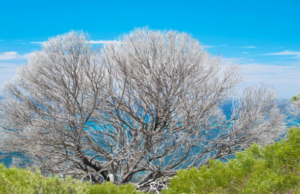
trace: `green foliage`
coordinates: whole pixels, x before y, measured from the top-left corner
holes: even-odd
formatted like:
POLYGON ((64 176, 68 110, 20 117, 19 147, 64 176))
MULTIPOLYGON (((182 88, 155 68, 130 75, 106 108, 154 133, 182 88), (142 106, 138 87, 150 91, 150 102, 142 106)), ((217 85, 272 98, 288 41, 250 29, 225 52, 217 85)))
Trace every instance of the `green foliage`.
POLYGON ((102 185, 99 184, 91 186, 89 190, 88 194, 141 194, 141 192, 136 191, 134 186, 131 184, 126 184, 117 186, 112 183, 108 182, 106 184, 102 185))
POLYGON ((40 171, 36 171, 35 173, 25 169, 11 168, 5 168, 4 165, 0 165, 0 194, 130 194, 128 193, 136 194, 141 193, 136 191, 133 185, 129 184, 117 186, 112 183, 107 183, 102 185, 98 184, 93 185, 88 182, 82 183, 79 181, 67 176, 65 179, 62 179, 57 176, 50 177, 46 177, 42 176, 40 171))
POLYGON ((264 194, 275 193, 300 193, 300 129, 296 128, 291 128, 288 133, 288 139, 267 146, 262 149, 256 144, 254 144, 244 152, 236 153, 236 159, 233 159, 226 163, 215 160, 211 160, 208 166, 204 165, 199 169, 193 168, 189 170, 182 170, 172 179, 168 190, 164 190, 162 194, 178 194, 223 193, 243 193, 247 194, 256 193, 264 194))
POLYGON ((294 102, 299 100, 300 98, 300 91, 299 93, 291 98, 291 102, 294 102))
POLYGON ((295 96, 294 95, 291 99, 291 102, 294 102, 298 100, 299 99, 299 95, 295 96))

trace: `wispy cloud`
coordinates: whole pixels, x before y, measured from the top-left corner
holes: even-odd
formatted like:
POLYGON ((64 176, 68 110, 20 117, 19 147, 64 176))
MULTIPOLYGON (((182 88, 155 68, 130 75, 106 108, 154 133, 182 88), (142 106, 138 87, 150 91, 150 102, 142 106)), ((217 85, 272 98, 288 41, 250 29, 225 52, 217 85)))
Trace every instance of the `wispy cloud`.
POLYGON ((256 63, 254 59, 244 58, 222 58, 222 65, 238 64, 238 65, 243 76, 243 82, 239 86, 240 89, 250 86, 255 86, 263 83, 273 87, 277 92, 280 96, 278 97, 282 98, 289 99, 296 94, 297 94, 300 89, 300 81, 299 77, 300 73, 300 62, 287 62, 279 64, 273 65, 275 64, 256 63))
POLYGON ((227 47, 227 45, 223 45, 225 44, 221 45, 202 45, 206 48, 210 48, 217 47, 227 47))
POLYGON ((300 87, 300 81, 299 77, 300 71, 300 67, 298 63, 287 65, 274 65, 255 63, 249 63, 247 64, 240 65, 240 67, 244 77, 244 81, 241 85, 248 86, 252 86, 263 83, 272 86, 280 95, 280 97, 289 99, 299 91, 300 87))
POLYGON ((28 53, 21 55, 23 54, 18 54, 18 52, 12 51, 10 52, 6 52, 0 53, 0 60, 27 60, 30 56, 33 53, 28 53))
POLYGON ((264 54, 267 55, 282 56, 293 56, 300 57, 300 52, 296 52, 288 51, 287 50, 285 51, 272 53, 264 54))
POLYGON ((238 48, 242 48, 251 49, 258 48, 255 46, 243 46, 241 47, 235 47, 238 48))
POLYGON ((3 69, 11 69, 15 70, 19 68, 17 67, 20 67, 21 63, 9 63, 3 62, 5 63, 0 63, 0 67, 1 71, 0 71, 1 73, 3 69))
POLYGON ((210 45, 204 45, 205 48, 212 48, 216 46, 210 45))
POLYGON ((41 41, 36 41, 32 42, 29 43, 33 44, 43 44, 45 42, 41 41))
POLYGON ((0 60, 9 60, 17 58, 18 54, 19 53, 15 52, 11 51, 13 52, 4 52, 0 54, 0 60))

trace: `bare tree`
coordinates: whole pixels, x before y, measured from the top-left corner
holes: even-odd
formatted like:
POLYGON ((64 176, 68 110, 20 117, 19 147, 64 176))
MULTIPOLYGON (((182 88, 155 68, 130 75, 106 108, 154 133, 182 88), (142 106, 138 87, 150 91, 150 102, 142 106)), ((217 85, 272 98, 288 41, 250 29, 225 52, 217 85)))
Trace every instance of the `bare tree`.
POLYGON ((79 178, 83 172, 96 183, 101 180, 114 181, 117 185, 135 180, 139 177, 138 185, 141 190, 145 185, 161 178, 173 176, 178 169, 200 166, 212 158, 221 159, 247 147, 254 142, 261 144, 271 143, 285 128, 284 118, 273 91, 263 86, 246 89, 241 96, 234 99, 231 117, 227 118, 221 107, 232 95, 233 88, 241 81, 237 66, 222 66, 220 58, 213 57, 207 53, 197 40, 186 34, 172 31, 154 31, 147 29, 138 29, 116 41, 107 44, 99 51, 94 51, 83 33, 74 32, 51 39, 43 45, 43 50, 36 53, 20 71, 16 80, 4 86, 5 99, 1 101, 2 151, 24 153, 36 160, 43 169, 51 173, 70 174, 79 178))

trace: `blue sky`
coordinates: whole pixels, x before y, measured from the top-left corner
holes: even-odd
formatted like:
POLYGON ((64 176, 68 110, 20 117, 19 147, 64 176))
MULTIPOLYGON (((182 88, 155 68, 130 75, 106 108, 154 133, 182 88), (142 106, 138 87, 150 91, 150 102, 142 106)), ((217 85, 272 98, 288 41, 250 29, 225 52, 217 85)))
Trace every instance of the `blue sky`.
POLYGON ((82 30, 89 33, 93 41, 107 41, 117 39, 122 33, 127 33, 137 27, 143 27, 147 26, 152 29, 170 29, 188 33, 205 45, 207 50, 214 55, 219 55, 224 58, 223 63, 233 62, 239 64, 244 77, 244 81, 241 87, 263 83, 267 84, 275 88, 281 98, 290 98, 298 92, 300 88, 300 0, 290 0, 242 0, 179 1, 175 0, 169 1, 156 0, 116 1, 99 1, 54 0, 50 1, 14 0, 0 0, 0 87, 6 81, 11 80, 16 73, 16 69, 22 64, 26 63, 30 53, 40 49, 38 42, 46 41, 48 38, 74 30, 82 30))

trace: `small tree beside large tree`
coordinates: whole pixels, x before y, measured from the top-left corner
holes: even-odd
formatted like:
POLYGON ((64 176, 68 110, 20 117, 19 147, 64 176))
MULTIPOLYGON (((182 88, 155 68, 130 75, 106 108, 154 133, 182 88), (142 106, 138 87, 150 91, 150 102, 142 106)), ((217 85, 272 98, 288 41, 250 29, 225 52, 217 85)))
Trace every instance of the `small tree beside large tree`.
POLYGON ((186 34, 173 31, 154 31, 144 28, 135 30, 116 41, 105 44, 102 49, 94 50, 86 35, 80 32, 73 32, 53 38, 43 44, 41 51, 37 51, 19 71, 17 76, 13 81, 6 84, 3 91, 4 97, 0 104, 1 141, 1 151, 7 153, 21 153, 28 156, 46 172, 65 175, 69 174, 77 178, 88 178, 95 182, 110 181, 119 184, 135 181, 140 187, 157 179, 174 175, 178 169, 200 166, 210 159, 223 159, 237 151, 242 150, 254 142, 265 145, 277 138, 285 129, 284 116, 278 106, 278 102, 273 91, 263 86, 248 88, 238 97, 234 98, 230 117, 226 117, 221 107, 232 95, 233 88, 242 80, 236 65, 227 66, 221 65, 221 58, 209 55, 197 40, 186 34))

